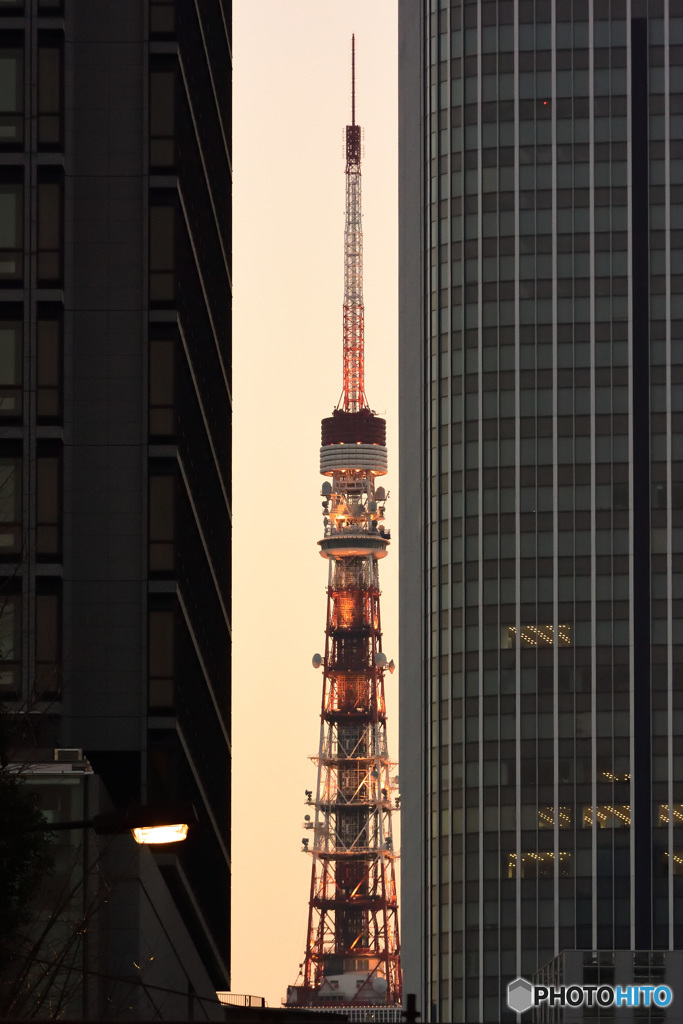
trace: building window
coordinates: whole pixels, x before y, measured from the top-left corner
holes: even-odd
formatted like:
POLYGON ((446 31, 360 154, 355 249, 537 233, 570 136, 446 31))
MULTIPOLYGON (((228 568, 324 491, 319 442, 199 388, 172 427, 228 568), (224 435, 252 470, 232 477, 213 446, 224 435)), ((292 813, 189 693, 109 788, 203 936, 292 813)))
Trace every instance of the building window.
POLYGON ((0 457, 0 557, 19 554, 22 548, 21 509, 22 509, 21 460, 17 457, 0 457))
POLYGON ((61 284, 62 274, 62 244, 63 230, 62 226, 63 214, 62 206, 63 190, 61 181, 53 180, 45 180, 38 183, 37 271, 37 277, 39 285, 55 286, 61 284))
POLYGON ((555 815, 555 808, 551 805, 547 805, 538 807, 538 829, 545 829, 554 828, 556 823, 558 828, 564 829, 572 827, 572 809, 568 806, 559 806, 555 815))
POLYGON ((36 555, 43 559, 57 559, 61 551, 61 460, 59 453, 43 454, 39 452, 37 460, 36 479, 36 555))
POLYGON ((46 317, 39 314, 37 325, 37 367, 36 412, 39 421, 53 421, 61 419, 62 380, 61 365, 61 319, 54 317, 46 317))
POLYGON ((148 661, 149 665, 148 696, 150 709, 172 707, 174 703, 175 643, 175 615, 173 609, 152 609, 149 613, 148 661))
POLYGON ((0 14, 15 15, 23 11, 24 5, 24 0, 0 0, 0 14))
POLYGON ((5 419, 9 418, 20 417, 22 412, 22 348, 23 326, 20 321, 0 321, 0 418, 5 419))
POLYGON ((149 113, 150 146, 149 151, 150 168, 172 168, 175 161, 175 72, 171 70, 153 70, 150 74, 149 113))
POLYGON ((626 772, 614 773, 608 770, 601 770, 598 775, 597 781, 601 782, 605 781, 615 783, 630 782, 631 776, 630 772, 626 772))
POLYGON ((175 503, 176 477, 171 474, 149 476, 149 572, 172 572, 174 568, 175 528, 175 503))
MULTIPOLYGON (((683 849, 674 849, 672 856, 672 873, 676 875, 683 875, 683 849)), ((663 866, 666 872, 668 870, 669 860, 669 855, 668 851, 664 851, 662 856, 663 866)))
POLYGON ((23 48, 1 48, 0 53, 0 146, 9 147, 21 145, 23 141, 24 111, 23 48))
POLYGON ((571 872, 571 853, 567 851, 559 851, 556 858, 555 852, 530 852, 522 853, 519 859, 516 853, 510 853, 506 855, 503 866, 504 877, 508 879, 515 879, 519 874, 521 878, 553 878, 555 874, 555 865, 557 859, 558 867, 558 873, 560 877, 568 877, 571 872))
POLYGON ((21 283, 23 276, 23 187, 19 182, 0 182, 0 281, 5 282, 21 283))
POLYGON ((628 828, 631 824, 631 810, 630 805, 620 805, 602 804, 595 807, 587 806, 583 808, 582 823, 584 828, 591 828, 595 825, 599 829, 607 829, 628 828))
POLYGON ((664 804, 659 805, 657 815, 653 825, 658 826, 667 826, 672 818, 673 825, 679 827, 683 824, 683 804, 672 804, 671 806, 664 804))
POLYGON ((150 0, 150 33, 154 35, 172 35, 175 30, 174 0, 150 0))
MULTIPOLYGON (((553 624, 528 624, 521 626, 519 636, 519 646, 525 647, 572 646, 572 626, 567 624, 559 624, 556 632, 553 624)), ((518 645, 517 630, 515 626, 510 625, 501 627, 501 648, 506 649, 515 649, 518 645)))
POLYGON ((150 739, 148 751, 148 796, 151 801, 167 802, 173 798, 177 799, 179 778, 178 765, 178 742, 177 735, 155 729, 150 735, 150 739))
POLYGON ((21 691, 21 595, 17 594, 1 593, 0 598, 0 703, 5 699, 19 698, 21 691))
POLYGON ((174 299, 175 235, 175 207, 168 205, 155 205, 150 208, 150 278, 149 283, 150 301, 157 304, 166 305, 172 304, 174 299))
POLYGON ((35 663, 35 696, 41 699, 49 698, 53 699, 59 694, 61 673, 61 602, 59 593, 37 593, 36 598, 35 663))
POLYGON ((38 112, 37 127, 39 148, 50 149, 60 148, 62 143, 62 118, 63 98, 62 47, 61 40, 48 36, 40 36, 38 51, 38 112))
POLYGON ((176 344, 174 340, 167 338, 159 339, 151 338, 149 346, 149 433, 153 436, 172 436, 175 432, 174 402, 175 396, 175 358, 176 344))

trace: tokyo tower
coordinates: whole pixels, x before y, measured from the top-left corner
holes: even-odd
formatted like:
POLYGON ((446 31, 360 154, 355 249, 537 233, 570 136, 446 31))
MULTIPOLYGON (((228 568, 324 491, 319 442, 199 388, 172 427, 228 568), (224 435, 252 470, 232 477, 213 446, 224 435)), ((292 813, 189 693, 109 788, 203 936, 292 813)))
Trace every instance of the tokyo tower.
POLYGON ((344 242, 343 391, 337 408, 323 421, 320 463, 324 535, 318 543, 328 566, 325 654, 313 656, 313 666, 323 670, 321 725, 316 791, 305 792, 312 813, 305 815, 304 828, 311 831, 302 846, 313 857, 305 957, 297 984, 288 988, 287 1005, 353 1009, 353 1020, 401 1020, 401 977, 392 811, 400 805, 393 763, 389 759, 386 735, 385 672, 395 669, 382 650, 378 562, 386 556, 391 537, 384 524, 386 493, 376 480, 387 473, 386 423, 368 407, 364 383, 364 316, 362 275, 361 170, 361 129, 355 119, 355 42, 352 38, 352 123, 346 127, 346 207, 344 242))

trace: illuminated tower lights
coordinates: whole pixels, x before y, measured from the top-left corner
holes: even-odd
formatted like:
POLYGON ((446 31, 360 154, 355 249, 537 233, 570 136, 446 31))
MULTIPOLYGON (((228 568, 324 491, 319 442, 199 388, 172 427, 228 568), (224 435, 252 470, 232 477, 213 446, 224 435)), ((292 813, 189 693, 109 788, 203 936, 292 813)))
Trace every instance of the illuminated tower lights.
POLYGON ((314 816, 305 815, 304 826, 312 834, 303 840, 303 848, 312 855, 312 867, 307 942, 298 985, 288 987, 287 1004, 333 1007, 373 1006, 374 1020, 381 1006, 400 1015, 401 993, 401 977, 392 811, 400 805, 395 765, 387 756, 384 672, 395 669, 382 650, 378 561, 386 555, 391 536, 384 526, 386 492, 375 480, 387 472, 386 425, 368 406, 364 385, 364 316, 362 282, 361 164, 361 127, 355 123, 355 43, 352 39, 352 123, 346 127, 346 211, 344 245, 343 390, 338 407, 322 423, 321 471, 324 536, 319 542, 321 556, 328 560, 327 612, 325 654, 313 656, 313 667, 323 667, 322 709, 316 792, 307 791, 306 798, 314 816))

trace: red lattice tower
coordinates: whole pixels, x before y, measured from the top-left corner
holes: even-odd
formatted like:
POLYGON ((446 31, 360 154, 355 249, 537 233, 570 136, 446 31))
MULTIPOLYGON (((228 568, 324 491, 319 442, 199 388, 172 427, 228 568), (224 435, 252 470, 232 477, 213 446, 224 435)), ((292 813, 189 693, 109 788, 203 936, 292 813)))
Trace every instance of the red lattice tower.
POLYGON ((385 671, 395 668, 382 651, 378 562, 386 555, 391 536, 384 526, 386 492, 376 481, 387 472, 386 423, 368 408, 364 387, 361 198, 361 128, 355 124, 355 45, 352 41, 352 124, 346 128, 346 206, 343 394, 337 409, 322 422, 321 462, 324 535, 319 543, 321 555, 328 560, 327 612, 325 654, 313 657, 314 666, 323 668, 321 727, 316 791, 307 791, 307 804, 315 814, 305 816, 304 849, 313 856, 306 950, 299 983, 288 988, 287 1003, 320 1007, 347 1006, 367 1009, 367 1020, 401 1020, 401 975, 392 813, 399 805, 394 763, 389 760, 386 735, 385 671))

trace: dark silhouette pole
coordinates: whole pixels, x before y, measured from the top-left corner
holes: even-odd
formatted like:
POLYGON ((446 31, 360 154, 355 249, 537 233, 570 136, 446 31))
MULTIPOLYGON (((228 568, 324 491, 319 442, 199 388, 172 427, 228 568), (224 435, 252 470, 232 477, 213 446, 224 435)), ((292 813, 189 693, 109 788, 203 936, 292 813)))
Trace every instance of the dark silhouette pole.
POLYGON ((406 1008, 403 1012, 403 1017, 407 1024, 415 1024, 421 1016, 420 1012, 416 1009, 416 997, 414 993, 411 993, 406 995, 406 1008))

